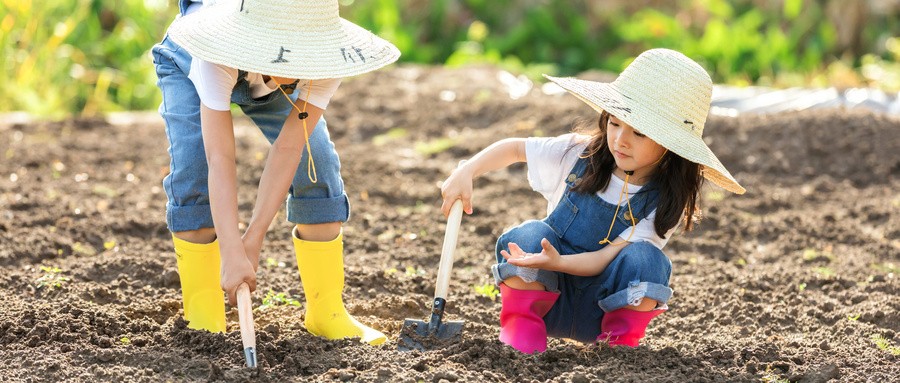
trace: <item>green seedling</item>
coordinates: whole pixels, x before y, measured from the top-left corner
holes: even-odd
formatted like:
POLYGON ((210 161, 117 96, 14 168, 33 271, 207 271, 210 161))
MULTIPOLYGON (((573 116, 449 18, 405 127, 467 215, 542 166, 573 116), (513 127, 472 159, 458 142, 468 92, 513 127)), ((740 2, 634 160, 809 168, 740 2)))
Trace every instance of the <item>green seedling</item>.
POLYGON ((811 248, 805 248, 802 253, 802 260, 805 262, 809 262, 818 261, 823 259, 830 262, 835 259, 833 253, 827 250, 821 252, 815 249, 811 248))
POLYGON ((825 278, 830 278, 834 276, 835 274, 834 270, 830 268, 826 267, 817 267, 813 269, 816 273, 825 278))
POLYGON ((415 150, 419 153, 427 156, 440 153, 445 151, 455 146, 456 144, 456 140, 449 138, 444 137, 431 140, 427 142, 417 142, 415 146, 415 150))
POLYGON ((400 128, 394 128, 383 134, 377 135, 372 138, 372 143, 377 146, 381 146, 386 144, 390 142, 408 136, 406 129, 400 128))
POLYGON ((880 334, 874 334, 869 338, 875 342, 877 348, 881 350, 885 351, 895 356, 900 355, 900 347, 896 346, 893 346, 889 340, 885 338, 880 334))
POLYGON ((72 252, 86 256, 93 256, 97 254, 97 251, 93 247, 84 244, 80 242, 77 242, 72 245, 72 252))
POLYGON ((871 264, 871 268, 872 268, 878 271, 884 272, 888 274, 896 274, 900 273, 900 267, 890 262, 884 263, 875 263, 871 264))
POLYGON ((426 272, 422 269, 411 266, 407 266, 405 270, 405 275, 410 276, 420 275, 424 275, 425 273, 426 272))
POLYGON ((40 266, 40 269, 44 274, 35 281, 36 287, 41 288, 47 287, 50 290, 63 287, 61 286, 66 282, 70 279, 61 275, 61 269, 57 267, 40 266))
POLYGON ((487 283, 483 285, 477 285, 473 286, 475 291, 477 295, 491 299, 491 301, 495 301, 497 296, 499 296, 500 292, 493 283, 487 283))
POLYGON ((806 289, 807 285, 806 283, 801 283, 798 285, 798 289, 801 293, 802 292, 806 289))
POLYGON ((278 261, 274 258, 269 256, 266 260, 266 267, 269 268, 279 267, 282 268, 286 266, 286 264, 282 261, 278 261))
POLYGON ((263 299, 261 304, 258 309, 261 310, 265 310, 271 307, 283 305, 295 306, 297 307, 301 306, 299 301, 289 296, 285 293, 276 293, 270 289, 266 295, 263 299))
POLYGON ((850 321, 857 321, 861 316, 861 314, 857 313, 853 314, 849 314, 847 315, 847 319, 850 321))
POLYGON ((121 343, 125 345, 129 345, 131 342, 130 338, 123 336, 120 340, 121 343))
POLYGON ((108 198, 113 198, 119 195, 119 192, 112 188, 104 185, 95 185, 92 189, 93 194, 100 196, 108 198))

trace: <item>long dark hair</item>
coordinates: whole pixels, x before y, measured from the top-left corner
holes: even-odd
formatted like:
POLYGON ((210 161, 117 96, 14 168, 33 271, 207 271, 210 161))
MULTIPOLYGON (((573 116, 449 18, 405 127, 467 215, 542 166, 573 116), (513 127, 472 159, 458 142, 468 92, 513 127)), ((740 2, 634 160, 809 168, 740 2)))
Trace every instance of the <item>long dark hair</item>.
MULTIPOLYGON (((657 164, 656 170, 650 176, 649 182, 658 187, 659 196, 654 226, 656 232, 661 238, 683 218, 684 231, 692 230, 693 224, 699 221, 701 214, 699 199, 699 192, 704 180, 701 174, 700 165, 687 160, 668 150, 657 164)), ((581 180, 572 190, 579 193, 592 194, 606 189, 615 167, 615 160, 608 148, 606 132, 610 114, 603 110, 598 121, 598 129, 589 131, 591 138, 582 156, 586 156, 589 160, 588 166, 581 180)))

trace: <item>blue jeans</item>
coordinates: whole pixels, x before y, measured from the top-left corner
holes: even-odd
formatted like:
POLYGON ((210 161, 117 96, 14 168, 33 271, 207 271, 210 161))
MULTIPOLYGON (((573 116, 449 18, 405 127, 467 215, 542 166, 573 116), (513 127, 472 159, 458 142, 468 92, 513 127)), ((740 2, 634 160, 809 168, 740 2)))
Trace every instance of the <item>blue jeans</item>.
MULTIPOLYGON (((525 277, 543 284, 548 291, 560 292, 560 297, 544 318, 549 336, 575 339, 584 342, 594 342, 600 333, 600 323, 605 313, 630 305, 638 305, 644 297, 658 301, 663 307, 672 296, 672 289, 668 287, 672 268, 670 260, 661 250, 647 242, 637 242, 626 245, 600 275, 584 277, 558 272, 520 267, 507 263, 500 253, 512 242, 520 246, 525 252, 536 253, 542 252, 541 239, 546 238, 562 255, 596 251, 604 247, 598 243, 606 234, 612 220, 614 240, 631 222, 623 218, 623 213, 616 215, 616 205, 604 201, 597 196, 570 191, 584 172, 587 161, 581 158, 572 171, 567 189, 558 206, 543 220, 527 221, 501 235, 497 242, 495 251, 498 263, 491 268, 497 284, 514 276, 525 277)), ((643 219, 655 206, 658 194, 650 184, 630 198, 635 220, 643 219)))
MULTIPOLYGON (((214 227, 209 204, 208 171, 200 124, 200 100, 192 82, 188 77, 192 59, 189 53, 167 37, 152 48, 152 56, 163 98, 159 111, 165 122, 169 144, 170 172, 162 181, 167 197, 167 224, 170 231, 175 232, 214 227)), ((308 151, 304 151, 301 162, 292 182, 287 200, 287 221, 299 224, 311 224, 348 221, 350 208, 340 173, 340 161, 323 118, 319 120, 309 139, 318 178, 316 183, 312 183, 307 176, 308 151)), ((246 115, 252 119, 270 143, 276 139, 292 106, 279 91, 254 100, 250 95, 243 71, 232 93, 232 102, 238 104, 246 115)), ((290 97, 296 101, 298 90, 290 97)))

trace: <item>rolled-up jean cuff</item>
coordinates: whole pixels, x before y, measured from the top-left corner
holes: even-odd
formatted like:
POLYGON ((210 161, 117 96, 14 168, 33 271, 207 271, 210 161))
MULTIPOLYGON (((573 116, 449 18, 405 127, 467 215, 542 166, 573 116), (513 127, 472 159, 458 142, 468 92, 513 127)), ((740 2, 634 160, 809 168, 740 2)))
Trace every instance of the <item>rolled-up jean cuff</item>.
MULTIPOLYGON (((505 280, 519 275, 519 267, 509 263, 500 263, 492 266, 491 271, 498 285, 505 280)), ((541 283, 547 291, 554 292, 559 292, 558 287, 558 277, 556 272, 539 269, 537 273, 536 282, 541 283)))
POLYGON ((300 198, 289 196, 287 202, 287 220, 295 224, 315 224, 337 222, 346 222, 349 218, 350 211, 349 200, 346 194, 344 193, 338 196, 327 198, 300 198))
POLYGON ((210 228, 214 226, 209 204, 202 205, 178 206, 167 204, 167 217, 166 217, 168 229, 172 232, 178 232, 195 230, 203 228, 210 228))
POLYGON ((660 306, 665 306, 673 294, 673 290, 665 285, 648 282, 632 281, 626 289, 617 292, 597 302, 599 306, 605 312, 610 312, 620 308, 638 303, 644 298, 649 298, 657 301, 660 306))

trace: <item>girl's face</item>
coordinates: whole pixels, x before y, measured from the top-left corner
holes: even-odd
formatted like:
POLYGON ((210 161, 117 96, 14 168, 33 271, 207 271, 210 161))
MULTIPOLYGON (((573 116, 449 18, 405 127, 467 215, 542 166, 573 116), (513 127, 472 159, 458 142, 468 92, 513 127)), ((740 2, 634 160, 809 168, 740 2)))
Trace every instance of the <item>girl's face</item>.
POLYGON ((617 167, 615 174, 623 179, 625 175, 624 171, 634 171, 632 179, 639 182, 652 173, 661 157, 666 153, 666 149, 621 120, 614 116, 610 115, 607 123, 606 136, 610 151, 614 157, 617 167))

